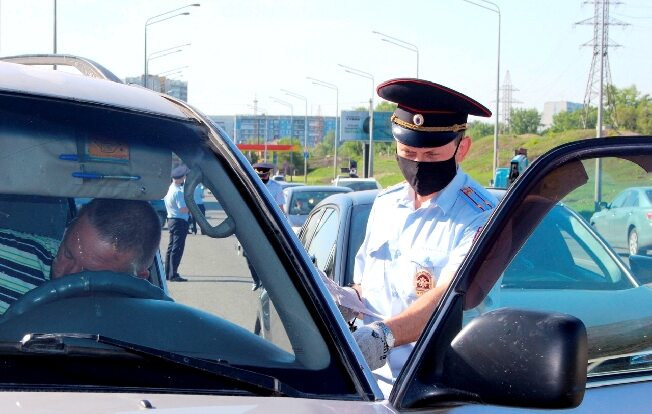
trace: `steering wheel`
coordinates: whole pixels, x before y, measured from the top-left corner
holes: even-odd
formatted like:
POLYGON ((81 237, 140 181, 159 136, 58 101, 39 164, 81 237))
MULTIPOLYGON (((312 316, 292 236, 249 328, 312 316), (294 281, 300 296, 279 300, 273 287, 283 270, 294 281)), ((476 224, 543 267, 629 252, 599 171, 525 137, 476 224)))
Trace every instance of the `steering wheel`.
POLYGON ((5 321, 30 311, 42 305, 74 297, 99 295, 108 296, 114 296, 171 301, 173 300, 161 289, 153 285, 146 280, 124 273, 108 271, 84 271, 79 273, 69 275, 49 281, 25 294, 10 306, 0 319, 0 321, 5 321))

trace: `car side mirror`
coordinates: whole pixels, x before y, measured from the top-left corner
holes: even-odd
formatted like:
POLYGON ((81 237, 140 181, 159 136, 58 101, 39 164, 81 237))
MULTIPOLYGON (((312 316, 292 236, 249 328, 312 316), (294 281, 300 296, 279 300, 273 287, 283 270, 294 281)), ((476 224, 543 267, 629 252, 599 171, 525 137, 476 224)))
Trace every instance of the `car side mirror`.
POLYGON ((610 208, 610 204, 606 202, 599 202, 598 207, 600 211, 602 210, 606 210, 610 208))
POLYGON ((401 409, 415 409, 467 402, 526 408, 570 408, 578 406, 583 399, 586 382, 588 351, 586 329, 582 321, 570 315, 508 308, 501 308, 476 317, 454 337, 442 361, 436 363, 437 357, 421 365, 419 370, 423 375, 418 380, 419 386, 411 386, 401 403, 401 409))
POLYGON ((632 272, 641 284, 647 284, 652 283, 652 257, 640 255, 629 255, 629 264, 632 272))

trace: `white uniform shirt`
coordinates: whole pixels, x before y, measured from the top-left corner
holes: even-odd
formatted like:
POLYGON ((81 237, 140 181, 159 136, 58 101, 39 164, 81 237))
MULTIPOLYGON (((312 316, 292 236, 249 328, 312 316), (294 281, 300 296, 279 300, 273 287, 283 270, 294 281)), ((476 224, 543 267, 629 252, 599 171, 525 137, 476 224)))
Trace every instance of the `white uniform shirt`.
MULTIPOLYGON (((387 318, 401 313, 423 293, 437 284, 439 275, 449 272, 454 274, 496 203, 495 197, 458 168, 458 173, 451 182, 434 198, 415 210, 414 206, 415 192, 406 182, 390 187, 378 195, 371 210, 364 240, 356 256, 353 282, 361 284, 363 300, 369 309, 387 318)), ((386 396, 413 348, 413 343, 394 348, 389 352, 387 364, 374 372, 386 396)), ((374 322, 373 318, 366 316, 364 323, 374 322)))
POLYGON ((203 184, 199 183, 195 188, 195 190, 193 196, 194 196, 194 200, 197 205, 204 204, 204 188, 203 184))
POLYGON ((172 182, 164 199, 165 204, 167 212, 167 218, 177 218, 187 220, 189 219, 189 215, 187 212, 183 213, 180 210, 187 207, 184 199, 183 186, 177 185, 173 182, 172 182))
POLYGON ((284 199, 283 188, 277 181, 271 179, 265 184, 268 190, 278 205, 282 207, 284 203, 284 199))

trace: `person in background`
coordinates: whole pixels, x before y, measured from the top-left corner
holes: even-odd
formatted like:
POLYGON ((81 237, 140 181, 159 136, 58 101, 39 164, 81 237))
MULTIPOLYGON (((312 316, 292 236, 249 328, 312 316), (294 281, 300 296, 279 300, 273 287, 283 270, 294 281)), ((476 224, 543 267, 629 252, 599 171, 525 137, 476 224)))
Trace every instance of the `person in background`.
POLYGON ((129 274, 141 278, 149 278, 149 268, 153 262, 160 243, 161 235, 160 221, 156 212, 149 202, 137 200, 105 199, 94 199, 90 202, 82 206, 78 215, 67 228, 51 267, 51 278, 56 279, 66 275, 86 271, 98 271, 105 270, 129 274))
POLYGON ((272 171, 274 170, 274 165, 267 163, 256 163, 252 166, 265 185, 272 197, 281 208, 282 210, 285 202, 283 193, 283 189, 281 185, 276 181, 270 179, 272 171))
POLYGON ((164 199, 167 212, 168 226, 170 236, 165 261, 166 277, 168 281, 183 282, 188 280, 180 276, 178 270, 183 254, 189 227, 189 211, 184 200, 183 189, 187 168, 183 164, 174 168, 171 175, 172 181, 164 199))
POLYGON ((471 140, 465 133, 468 115, 488 117, 492 112, 474 100, 445 86, 419 79, 393 79, 378 85, 377 92, 381 98, 398 104, 391 118, 391 127, 397 148, 396 161, 406 181, 385 189, 377 196, 370 214, 364 240, 355 258, 354 287, 365 307, 383 318, 364 315, 364 324, 354 332, 354 337, 384 393, 388 395, 394 382, 459 266, 496 203, 495 197, 467 175, 459 165, 470 150, 471 140))
MULTIPOLYGON (((278 204, 281 209, 283 209, 285 200, 282 186, 274 180, 270 180, 271 173, 274 169, 274 165, 267 163, 253 163, 253 168, 265 185, 271 195, 273 200, 278 204)), ((247 258, 247 263, 253 280, 252 291, 256 290, 262 286, 262 284, 255 270, 247 258)), ((246 258, 246 251, 244 255, 246 258)))

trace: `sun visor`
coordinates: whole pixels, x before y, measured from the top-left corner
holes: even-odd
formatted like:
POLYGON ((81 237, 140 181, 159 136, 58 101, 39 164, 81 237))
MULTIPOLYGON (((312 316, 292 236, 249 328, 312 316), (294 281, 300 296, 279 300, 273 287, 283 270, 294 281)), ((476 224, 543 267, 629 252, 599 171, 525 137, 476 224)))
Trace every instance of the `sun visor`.
POLYGON ((114 142, 101 138, 72 138, 54 139, 42 136, 25 134, 21 136, 4 137, 0 141, 0 166, 3 178, 0 182, 0 192, 7 194, 33 194, 50 196, 108 198, 126 198, 148 200, 162 199, 169 188, 172 159, 170 151, 122 142, 114 142))

